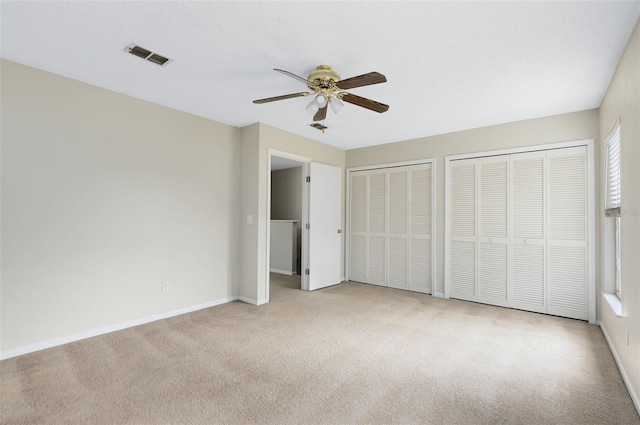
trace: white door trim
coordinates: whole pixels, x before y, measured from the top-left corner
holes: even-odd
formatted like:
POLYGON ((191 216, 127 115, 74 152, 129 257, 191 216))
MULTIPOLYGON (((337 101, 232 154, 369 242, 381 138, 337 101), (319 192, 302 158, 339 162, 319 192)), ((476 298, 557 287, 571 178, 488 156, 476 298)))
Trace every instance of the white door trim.
POLYGON ((445 156, 445 162, 462 159, 478 158, 490 156, 506 155, 516 153, 530 152, 581 146, 589 146, 590 143, 593 148, 594 139, 585 139, 583 140, 561 142, 546 144, 504 149, 500 150, 485 151, 479 152, 453 155, 445 156))
POLYGON ((300 162, 302 166, 302 221, 302 238, 301 245, 302 249, 301 272, 301 290, 308 290, 308 277, 304 272, 305 268, 308 268, 308 233, 304 224, 308 222, 309 217, 308 202, 308 186, 306 183, 306 178, 309 174, 309 170, 310 158, 271 148, 267 148, 267 176, 266 213, 267 217, 266 224, 266 260, 265 267, 266 297, 266 302, 270 301, 270 243, 271 209, 271 167, 272 157, 278 157, 300 162))
POLYGON ((445 215, 444 254, 445 258, 444 283, 445 298, 449 298, 449 290, 450 278, 449 274, 450 260, 449 252, 450 224, 450 211, 449 203, 451 192, 450 165, 452 161, 463 159, 477 158, 509 154, 531 152, 582 146, 586 146, 587 154, 587 182, 588 198, 587 217, 588 271, 588 311, 589 323, 596 324, 596 275, 595 266, 596 262, 595 243, 595 189, 594 184, 595 180, 594 139, 581 140, 538 145, 500 150, 445 156, 445 190, 444 197, 445 215))

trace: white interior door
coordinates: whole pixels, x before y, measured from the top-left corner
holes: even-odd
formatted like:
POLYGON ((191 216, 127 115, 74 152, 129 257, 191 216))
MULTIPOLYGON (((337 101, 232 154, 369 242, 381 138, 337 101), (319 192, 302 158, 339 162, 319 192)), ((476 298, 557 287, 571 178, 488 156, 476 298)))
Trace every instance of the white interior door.
POLYGON ((341 279, 340 266, 341 244, 341 178, 342 172, 341 168, 315 163, 310 163, 309 212, 309 290, 315 290, 340 283, 341 279))

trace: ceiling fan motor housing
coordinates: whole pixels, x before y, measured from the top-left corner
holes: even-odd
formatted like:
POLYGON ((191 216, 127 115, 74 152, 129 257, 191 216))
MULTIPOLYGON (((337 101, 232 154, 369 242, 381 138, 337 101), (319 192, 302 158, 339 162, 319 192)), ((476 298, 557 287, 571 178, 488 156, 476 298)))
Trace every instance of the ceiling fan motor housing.
MULTIPOLYGON (((328 65, 320 65, 313 71, 309 74, 307 80, 316 83, 323 89, 327 89, 331 88, 331 84, 341 80, 341 76, 328 65)), ((315 90, 317 87, 309 86, 310 90, 315 90)))

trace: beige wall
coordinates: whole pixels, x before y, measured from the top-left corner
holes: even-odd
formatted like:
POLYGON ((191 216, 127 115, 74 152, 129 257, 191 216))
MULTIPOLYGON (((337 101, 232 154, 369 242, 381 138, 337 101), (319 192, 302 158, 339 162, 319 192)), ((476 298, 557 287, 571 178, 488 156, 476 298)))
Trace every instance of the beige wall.
MULTIPOLYGON (((559 142, 599 138, 598 110, 586 111, 523 121, 400 142, 346 151, 346 168, 352 167, 435 158, 435 170, 436 202, 435 206, 436 232, 436 254, 435 258, 436 276, 435 292, 444 294, 444 160, 445 156, 546 144, 559 142)), ((598 171, 596 165, 596 176, 598 171)))
POLYGON ((272 171, 271 178, 272 189, 271 196, 271 219, 278 220, 302 220, 302 166, 297 167, 280 170, 272 171))
MULTIPOLYGON (((606 93, 600 109, 600 133, 603 141, 617 119, 621 121, 621 217, 622 237, 621 241, 622 303, 622 317, 616 316, 606 301, 601 300, 600 316, 602 324, 623 366, 635 394, 636 408, 640 409, 640 322, 640 21, 634 31, 615 74, 606 93), (625 328, 629 328, 630 346, 625 343, 625 328)), ((601 253, 601 263, 605 265, 600 272, 600 282, 604 291, 613 292, 614 286, 612 268, 605 266, 611 263, 604 249, 601 253)), ((602 239, 604 248, 612 246, 611 222, 606 222, 604 216, 604 202, 599 202, 597 210, 597 216, 600 222, 604 222, 602 239)), ((605 175, 604 171, 605 147, 603 142, 600 147, 603 171, 600 175, 601 188, 604 188, 605 175)))
POLYGON ((297 245, 296 250, 297 254, 297 258, 301 258, 301 240, 302 218, 302 166, 287 169, 272 171, 271 176, 271 183, 272 187, 271 194, 271 220, 298 220, 297 227, 297 245))
POLYGON ((4 60, 1 64, 2 231, 1 310, 3 351, 232 297, 237 294, 239 207, 240 131, 241 130, 4 60), (170 292, 162 293, 160 282, 170 281, 170 292))
MULTIPOLYGON (((267 220, 268 149, 272 149, 309 158, 314 162, 335 166, 344 170, 345 160, 345 151, 337 148, 292 134, 265 124, 260 123, 242 129, 242 154, 241 214, 243 218, 241 225, 241 262, 242 278, 240 296, 262 304, 267 298, 267 283, 268 269, 266 260, 268 239, 266 234, 267 220), (254 216, 254 224, 247 224, 245 219, 248 214, 254 216), (245 156, 244 152, 251 153, 245 156)), ((342 196, 343 201, 341 211, 342 225, 344 229, 344 173, 343 173, 342 196)), ((340 253, 344 253, 344 238, 342 240, 340 253)))
POLYGON ((258 300, 258 288, 257 284, 258 268, 257 252, 258 248, 258 193, 259 169, 258 165, 259 157, 259 135, 260 123, 241 128, 241 165, 240 188, 240 265, 239 297, 245 300, 258 300), (252 223, 248 223, 248 216, 251 216, 252 223))

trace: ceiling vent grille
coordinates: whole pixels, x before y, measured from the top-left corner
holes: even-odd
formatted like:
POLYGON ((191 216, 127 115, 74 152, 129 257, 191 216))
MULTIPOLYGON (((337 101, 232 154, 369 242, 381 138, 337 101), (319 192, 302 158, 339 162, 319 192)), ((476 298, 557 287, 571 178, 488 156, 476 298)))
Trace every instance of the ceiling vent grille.
POLYGON ((156 64, 161 66, 165 66, 173 60, 147 49, 137 45, 134 43, 129 44, 124 50, 124 51, 148 61, 156 64))

